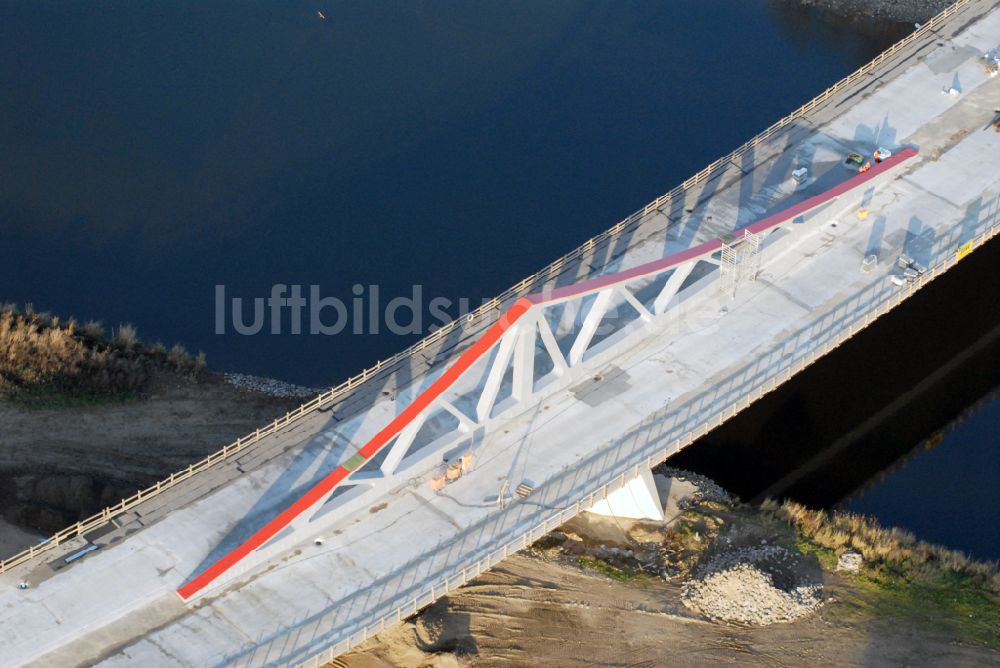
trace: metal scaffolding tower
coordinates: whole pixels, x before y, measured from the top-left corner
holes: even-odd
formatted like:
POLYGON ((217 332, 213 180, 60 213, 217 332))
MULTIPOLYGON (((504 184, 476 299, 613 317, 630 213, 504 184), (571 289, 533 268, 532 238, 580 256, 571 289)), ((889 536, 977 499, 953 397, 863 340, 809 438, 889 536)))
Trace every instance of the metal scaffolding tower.
POLYGON ((743 229, 742 234, 738 231, 722 239, 721 260, 722 279, 721 284, 723 290, 730 298, 734 298, 739 285, 746 281, 755 281, 760 268, 760 245, 762 236, 743 229))

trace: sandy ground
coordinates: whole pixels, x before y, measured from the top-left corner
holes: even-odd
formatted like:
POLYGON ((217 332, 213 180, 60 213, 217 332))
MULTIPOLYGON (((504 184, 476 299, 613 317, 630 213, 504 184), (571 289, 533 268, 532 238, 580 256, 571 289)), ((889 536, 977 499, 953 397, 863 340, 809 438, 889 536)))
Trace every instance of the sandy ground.
MULTIPOLYGON (((829 601, 817 613, 794 622, 762 628, 748 628, 706 621, 680 604, 680 584, 654 577, 624 583, 578 567, 571 557, 553 557, 550 550, 516 555, 458 592, 428 608, 421 615, 374 638, 355 652, 338 658, 334 665, 373 668, 389 666, 633 666, 741 664, 767 666, 832 665, 938 665, 961 666, 1000 665, 1000 654, 987 649, 965 646, 897 621, 875 619, 856 604, 857 595, 835 576, 825 584, 829 601)), ((8 497, 15 487, 26 493, 13 504, 4 499, 4 517, 15 506, 36 510, 82 502, 66 492, 81 479, 105 479, 147 481, 175 470, 279 415, 298 402, 242 392, 213 377, 200 384, 163 375, 153 380, 145 397, 132 402, 67 410, 31 410, 0 404, 0 484, 8 497)), ((0 519, 0 551, 9 555, 37 540, 40 533, 0 519)), ((612 545, 623 527, 584 517, 570 528, 612 545)), ((677 499, 669 499, 669 516, 677 512, 677 499)))
POLYGON ((535 665, 584 666, 692 666, 715 665, 790 666, 815 665, 860 666, 994 666, 1000 664, 1000 654, 987 649, 963 646, 901 622, 868 618, 847 603, 855 596, 842 581, 830 580, 826 585, 831 600, 814 615, 792 622, 760 628, 748 628, 702 620, 679 604, 680 585, 667 582, 622 583, 566 564, 519 553, 468 586, 424 611, 419 617, 377 636, 357 651, 339 658, 335 665, 359 668, 394 666, 512 666, 535 665))
MULTIPOLYGON (((696 518, 691 526, 701 528, 701 538, 687 536, 682 544, 667 539, 686 520, 655 522, 625 520, 584 513, 533 547, 514 556, 405 623, 382 633, 332 664, 351 668, 551 665, 558 666, 664 666, 748 665, 757 666, 1000 666, 1000 651, 959 643, 943 631, 912 620, 879 618, 873 589, 861 589, 834 570, 818 570, 817 576, 823 583, 823 603, 815 612, 791 622, 753 627, 708 620, 681 603, 684 576, 663 577, 653 568, 648 575, 622 582, 580 566, 577 558, 611 546, 634 548, 659 544, 669 545, 670 562, 686 571, 685 544, 696 559, 765 542, 776 545, 780 536, 754 513, 716 505, 712 515, 730 522, 723 541, 715 529, 696 518)), ((691 487, 677 485, 679 495, 691 487)))

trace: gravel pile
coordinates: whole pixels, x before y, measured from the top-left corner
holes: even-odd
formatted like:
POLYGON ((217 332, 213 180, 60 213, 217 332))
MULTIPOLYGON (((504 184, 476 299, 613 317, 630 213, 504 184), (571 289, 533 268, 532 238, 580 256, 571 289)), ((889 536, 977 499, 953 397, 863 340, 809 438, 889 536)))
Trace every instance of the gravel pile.
POLYGON ((740 549, 717 555, 697 570, 696 577, 685 583, 682 598, 685 606, 713 619, 759 626, 794 620, 815 610, 821 603, 821 584, 801 574, 801 559, 783 548, 775 545, 740 549))
POLYGON ((697 486, 697 491, 689 497, 681 501, 680 505, 682 509, 696 505, 704 501, 718 503, 726 505, 731 505, 736 501, 729 493, 708 477, 688 471, 668 466, 663 466, 656 469, 656 472, 672 478, 689 482, 697 486))
POLYGON ((238 373, 224 373, 227 382, 240 389, 282 398, 302 398, 316 395, 325 390, 297 385, 274 379, 238 373))

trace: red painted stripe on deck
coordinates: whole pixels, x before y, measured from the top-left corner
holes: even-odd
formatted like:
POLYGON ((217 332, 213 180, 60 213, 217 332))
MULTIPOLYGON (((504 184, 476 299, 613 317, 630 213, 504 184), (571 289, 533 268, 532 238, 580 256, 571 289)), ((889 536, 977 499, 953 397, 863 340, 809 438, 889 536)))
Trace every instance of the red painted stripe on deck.
MULTIPOLYGON (((493 325, 438 378, 395 418, 358 451, 367 461, 452 385, 455 381, 499 340, 505 331, 517 321, 531 306, 530 302, 523 298, 515 302, 498 321, 493 325)), ((342 466, 333 471, 248 539, 177 590, 182 599, 188 600, 245 557, 277 534, 317 502, 351 473, 342 466)))
MULTIPOLYGON (((534 305, 597 290, 643 276, 660 272, 693 259, 713 253, 722 246, 721 240, 716 239, 661 259, 613 274, 602 276, 548 292, 538 293, 522 297, 435 381, 395 418, 358 451, 366 462, 452 385, 470 367, 498 341, 506 330, 534 305)), ((343 467, 338 467, 248 539, 177 590, 182 599, 188 600, 245 557, 273 537, 351 474, 343 467)), ((750 225, 746 229, 758 233, 777 226, 852 190, 891 169, 902 162, 917 155, 915 150, 907 148, 864 173, 860 173, 831 189, 750 225)))
MULTIPOLYGON (((597 291, 615 284, 658 273, 696 258, 711 254, 723 246, 721 239, 715 239, 663 258, 612 274, 608 274, 552 290, 526 296, 533 304, 540 304, 597 291)), ((864 184, 918 154, 914 149, 904 148, 883 162, 873 165, 868 172, 856 174, 833 188, 747 226, 751 233, 759 233, 782 224, 826 203, 864 184)))
POLYGON ((622 283, 647 275, 658 273, 687 261, 710 254, 721 247, 722 243, 720 239, 715 239, 666 257, 625 270, 617 273, 600 276, 574 284, 548 291, 533 294, 525 297, 534 304, 542 304, 564 298, 578 296, 585 293, 598 291, 615 284, 622 283))
POLYGON ((880 163, 875 164, 866 172, 858 174, 831 189, 803 201, 787 209, 747 226, 752 233, 757 233, 771 228, 799 216, 848 192, 889 171, 903 162, 917 155, 917 151, 911 148, 905 148, 880 163))

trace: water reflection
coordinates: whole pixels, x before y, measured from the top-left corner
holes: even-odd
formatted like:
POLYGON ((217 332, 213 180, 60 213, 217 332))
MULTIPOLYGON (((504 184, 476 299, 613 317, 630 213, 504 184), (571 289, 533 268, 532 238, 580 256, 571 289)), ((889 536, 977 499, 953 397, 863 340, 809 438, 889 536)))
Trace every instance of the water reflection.
POLYGON ((850 511, 877 516, 884 525, 905 527, 924 539, 967 552, 982 560, 1000 560, 1000 540, 996 525, 996 509, 1000 507, 1000 458, 996 456, 997 436, 1000 432, 1000 390, 996 390, 975 405, 945 430, 932 436, 908 456, 904 457, 844 503, 843 507, 850 511))

